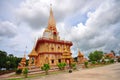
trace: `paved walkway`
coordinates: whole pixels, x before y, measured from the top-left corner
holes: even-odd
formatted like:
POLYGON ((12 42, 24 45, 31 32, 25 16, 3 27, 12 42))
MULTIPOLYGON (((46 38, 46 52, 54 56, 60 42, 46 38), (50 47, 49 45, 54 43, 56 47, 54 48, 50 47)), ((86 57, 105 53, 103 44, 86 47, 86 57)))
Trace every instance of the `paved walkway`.
POLYGON ((3 79, 8 77, 16 73, 14 72, 6 74, 3 75, 0 75, 0 79, 3 79))
POLYGON ((90 69, 83 70, 75 71, 72 73, 61 74, 51 75, 39 77, 32 79, 28 79, 31 80, 120 80, 120 63, 117 63, 109 65, 102 67, 101 67, 90 69))
MULTIPOLYGON (((86 69, 72 72, 73 73, 62 73, 58 74, 50 75, 39 77, 37 77, 29 79, 24 79, 27 80, 120 80, 120 63, 117 63, 109 65, 103 67, 99 67, 90 69, 86 69)), ((10 73, 12 74, 8 74, 0 76, 0 80, 1 80, 2 77, 2 80, 5 78, 9 77, 11 75, 15 73, 10 73)))

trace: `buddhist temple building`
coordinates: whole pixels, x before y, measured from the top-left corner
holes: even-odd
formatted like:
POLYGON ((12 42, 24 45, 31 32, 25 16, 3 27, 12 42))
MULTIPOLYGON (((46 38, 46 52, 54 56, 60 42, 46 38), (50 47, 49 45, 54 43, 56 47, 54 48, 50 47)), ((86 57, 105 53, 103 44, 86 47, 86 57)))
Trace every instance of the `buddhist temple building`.
POLYGON ((111 52, 106 54, 105 53, 105 57, 113 59, 115 58, 115 56, 113 52, 111 52))
POLYGON ((79 49, 77 58, 78 64, 82 64, 86 61, 88 60, 84 57, 83 53, 79 52, 81 51, 79 49))
POLYGON ((35 45, 35 46, 32 50, 30 54, 28 55, 29 57, 29 65, 31 66, 33 65, 39 67, 43 66, 44 64, 48 64, 52 67, 53 66, 57 66, 58 63, 65 62, 68 64, 70 64, 72 61, 72 56, 71 56, 72 54, 70 49, 72 45, 73 45, 71 41, 67 41, 63 40, 60 39, 59 33, 56 26, 56 22, 53 14, 52 8, 50 5, 50 15, 48 20, 48 24, 46 28, 43 33, 43 35, 40 39, 39 37, 35 45))

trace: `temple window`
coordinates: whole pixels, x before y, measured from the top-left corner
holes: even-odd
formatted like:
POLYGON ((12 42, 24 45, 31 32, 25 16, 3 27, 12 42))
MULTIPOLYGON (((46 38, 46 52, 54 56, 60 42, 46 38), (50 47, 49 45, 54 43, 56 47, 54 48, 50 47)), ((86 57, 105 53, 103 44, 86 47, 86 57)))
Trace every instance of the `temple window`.
POLYGON ((61 59, 58 59, 58 63, 61 63, 61 59))
POLYGON ((52 51, 54 51, 54 48, 51 48, 52 51))
POLYGON ((51 60, 51 63, 54 64, 54 60, 51 60))
POLYGON ((60 47, 58 45, 58 50, 60 50, 60 47))

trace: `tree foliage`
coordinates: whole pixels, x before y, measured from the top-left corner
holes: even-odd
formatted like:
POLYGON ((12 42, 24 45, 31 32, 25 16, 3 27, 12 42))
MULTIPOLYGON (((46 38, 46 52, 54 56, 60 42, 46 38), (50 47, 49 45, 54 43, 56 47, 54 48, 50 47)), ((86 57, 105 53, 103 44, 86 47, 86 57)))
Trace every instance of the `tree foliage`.
POLYGON ((76 63, 71 63, 71 68, 75 70, 76 68, 76 63))
POLYGON ((88 57, 89 57, 90 61, 97 61, 97 62, 101 60, 103 56, 103 52, 101 51, 93 51, 95 52, 91 52, 88 57))
POLYGON ((48 70, 50 69, 50 65, 49 64, 45 64, 40 68, 46 72, 46 75, 48 75, 48 70))
POLYGON ((116 54, 112 49, 111 52, 112 52, 115 57, 116 55, 116 54))
POLYGON ((63 63, 58 63, 58 65, 56 66, 58 66, 60 70, 64 70, 64 69, 66 65, 66 63, 62 62, 63 63))
POLYGON ((28 72, 28 68, 24 68, 23 71, 23 75, 24 73, 25 78, 27 78, 28 72))
POLYGON ((74 57, 74 61, 77 62, 77 57, 74 57))
POLYGON ((11 62, 10 61, 6 61, 6 69, 9 70, 11 62))
POLYGON ((18 64, 21 60, 21 58, 16 57, 12 54, 8 54, 7 56, 7 52, 3 51, 0 50, 0 69, 3 68, 5 68, 9 70, 9 69, 13 69, 17 68, 18 64))
POLYGON ((5 51, 0 51, 0 69, 3 68, 5 68, 5 66, 7 54, 5 51))
POLYGON ((17 69, 16 72, 16 74, 20 75, 22 73, 22 69, 17 69))
POLYGON ((88 68, 88 62, 84 62, 85 68, 88 68))

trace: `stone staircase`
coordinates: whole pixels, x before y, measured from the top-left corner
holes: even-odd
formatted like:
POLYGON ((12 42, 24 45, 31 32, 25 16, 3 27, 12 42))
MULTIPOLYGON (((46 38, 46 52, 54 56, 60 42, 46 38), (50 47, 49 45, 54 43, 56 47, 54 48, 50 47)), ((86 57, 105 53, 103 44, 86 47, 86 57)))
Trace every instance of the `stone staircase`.
MULTIPOLYGON (((41 68, 34 66, 32 66, 30 70, 29 68, 29 73, 27 73, 32 75, 33 74, 38 74, 46 72, 42 70, 41 69, 41 68)), ((51 72, 59 70, 57 67, 53 67, 48 71, 51 72)))

